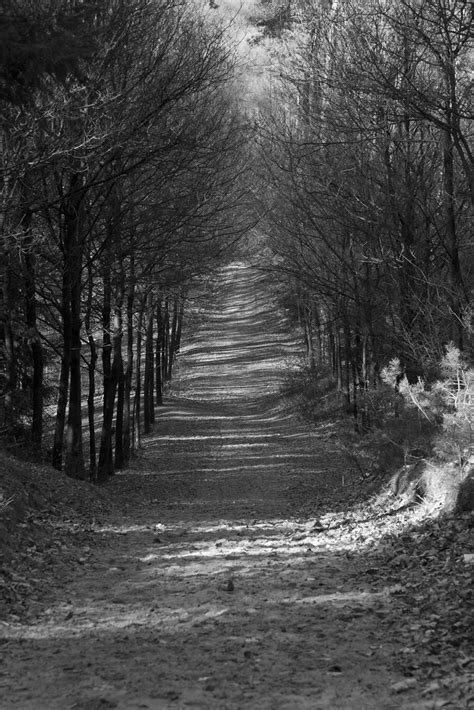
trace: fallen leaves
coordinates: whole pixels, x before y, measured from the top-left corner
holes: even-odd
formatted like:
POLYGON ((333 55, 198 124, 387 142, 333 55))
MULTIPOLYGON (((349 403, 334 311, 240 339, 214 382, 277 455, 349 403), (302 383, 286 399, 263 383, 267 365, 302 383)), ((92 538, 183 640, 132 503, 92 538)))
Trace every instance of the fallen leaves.
POLYGON ((470 513, 459 517, 449 516, 423 521, 402 534, 392 533, 381 552, 374 555, 380 565, 380 576, 384 576, 388 569, 397 572, 404 588, 394 599, 395 603, 390 617, 385 621, 406 643, 397 656, 397 664, 416 682, 429 681, 424 690, 425 694, 435 693, 439 694, 448 693, 454 702, 453 707, 469 707, 464 704, 469 696, 473 675, 465 672, 467 667, 474 669, 472 628, 474 628, 473 567, 465 562, 466 549, 473 549, 470 513))
POLYGON ((392 692, 398 694, 407 691, 416 686, 418 681, 415 678, 409 677, 395 683, 391 684, 390 689, 392 692))
MULTIPOLYGON (((97 542, 93 527, 94 517, 99 511, 103 514, 112 507, 110 503, 104 504, 104 494, 98 491, 96 499, 93 487, 82 487, 73 504, 70 496, 80 488, 78 482, 42 467, 35 467, 18 462, 13 469, 1 473, 0 484, 5 487, 22 485, 28 490, 29 480, 36 476, 35 487, 41 483, 45 488, 42 497, 25 495, 20 520, 11 519, 8 527, 0 539, 0 617, 17 619, 34 615, 40 608, 43 600, 53 593, 55 588, 67 584, 68 579, 80 568, 84 568, 93 556, 97 542), (12 475, 19 475, 19 481, 11 483, 12 475)), ((15 515, 19 514, 18 510, 8 510, 15 515)))

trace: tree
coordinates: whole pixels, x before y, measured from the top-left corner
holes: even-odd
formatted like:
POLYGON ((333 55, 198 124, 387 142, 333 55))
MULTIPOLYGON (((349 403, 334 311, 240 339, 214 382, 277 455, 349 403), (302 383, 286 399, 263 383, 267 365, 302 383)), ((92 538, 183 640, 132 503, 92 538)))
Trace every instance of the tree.
POLYGON ((260 124, 269 242, 277 258, 274 266, 292 291, 305 327, 308 356, 317 363, 332 360, 334 376, 356 412, 357 391, 377 383, 379 370, 394 353, 399 354, 409 375, 430 374, 442 355, 442 345, 453 338, 460 346, 468 340, 464 317, 470 307, 469 283, 472 278, 469 239, 468 170, 468 76, 464 69, 473 58, 468 43, 471 10, 463 2, 440 3, 435 0, 413 3, 407 0, 395 8, 383 2, 304 3, 281 42, 280 86, 273 86, 273 99, 260 124), (315 332, 319 353, 312 346, 315 332))
POLYGON ((43 353, 37 325, 35 240, 36 236, 35 219, 38 209, 35 181, 39 167, 46 164, 58 145, 48 146, 43 131, 47 113, 44 98, 49 95, 52 84, 62 85, 68 77, 74 77, 80 74, 82 64, 87 61, 94 47, 94 36, 83 31, 88 9, 67 2, 38 5, 32 2, 18 2, 5 0, 0 11, 0 38, 2 49, 0 60, 0 103, 1 115, 0 136, 2 151, 2 202, 0 208, 2 263, 5 268, 2 274, 2 328, 6 378, 4 388, 6 433, 13 431, 18 415, 15 399, 18 388, 18 369, 16 365, 21 341, 27 341, 31 356, 33 369, 32 386, 33 411, 32 432, 34 443, 39 446, 42 438, 43 353), (22 306, 24 311, 25 329, 20 324, 22 306))
MULTIPOLYGON (((150 361, 159 338, 161 384, 151 376, 158 362, 146 373, 147 427, 163 383, 170 376, 181 333, 186 286, 227 252, 248 226, 247 190, 244 179, 244 126, 229 87, 232 77, 232 54, 223 40, 223 28, 211 27, 195 9, 148 2, 67 3, 48 4, 48 22, 42 22, 57 43, 56 28, 65 25, 65 37, 78 32, 71 40, 77 63, 58 59, 58 69, 45 59, 43 72, 32 72, 10 99, 1 135, 8 141, 10 174, 3 182, 4 253, 16 279, 3 282, 7 315, 3 331, 6 392, 15 392, 19 380, 13 335, 39 317, 36 342, 47 348, 57 380, 57 404, 52 463, 75 477, 105 478, 126 462, 140 433, 142 378, 142 327, 148 323, 147 351, 150 361), (88 379, 89 469, 88 473, 83 449, 83 372, 88 379), (160 304, 164 314, 169 307, 168 323, 156 336, 157 309, 160 304), (18 242, 28 247, 23 272, 16 260, 18 242), (21 131, 15 132, 19 100, 26 117, 21 131), (96 452, 97 422, 101 425, 100 446, 96 452), (96 417, 98 397, 102 397, 102 416, 96 417), (20 300, 23 309, 19 314, 12 306, 20 300), (22 178, 33 163, 27 182, 22 178), (77 18, 77 26, 63 18, 77 18), (24 287, 18 277, 24 272, 24 287)), ((10 44, 26 44, 7 56, 10 67, 36 54, 36 30, 24 31, 24 12, 32 26, 37 15, 33 4, 15 4, 19 30, 10 44)), ((33 402, 41 381, 33 378, 33 402)), ((12 426, 18 413, 10 406, 12 426)))

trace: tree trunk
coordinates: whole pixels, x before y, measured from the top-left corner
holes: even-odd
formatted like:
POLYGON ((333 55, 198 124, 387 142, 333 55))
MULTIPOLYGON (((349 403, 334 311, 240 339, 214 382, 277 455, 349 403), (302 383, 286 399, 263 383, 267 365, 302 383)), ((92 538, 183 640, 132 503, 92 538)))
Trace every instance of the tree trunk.
POLYGON ((97 457, 96 446, 95 423, 95 394, 96 390, 95 377, 96 366, 98 358, 96 345, 92 330, 91 318, 92 314, 93 290, 93 275, 90 261, 89 260, 88 271, 88 293, 85 320, 85 329, 88 340, 90 355, 90 359, 88 365, 88 397, 87 401, 89 436, 89 472, 91 481, 95 481, 97 476, 97 457))
POLYGON ((181 346, 182 329, 183 327, 184 315, 185 299, 183 295, 181 295, 180 300, 177 325, 176 332, 176 336, 175 353, 178 354, 181 346))
POLYGON ((161 308, 159 299, 158 299, 156 312, 157 334, 155 345, 155 380, 156 402, 156 406, 162 406, 163 402, 163 390, 162 367, 161 357, 162 355, 162 341, 161 318, 161 308))
POLYGON ((126 306, 127 351, 127 358, 124 376, 124 395, 123 418, 123 462, 125 466, 129 462, 132 448, 132 436, 131 397, 134 355, 133 350, 134 339, 133 328, 133 312, 135 292, 134 258, 133 253, 130 258, 130 267, 129 282, 126 306))
POLYGON ((117 392, 116 423, 115 432, 115 469, 118 470, 122 469, 124 464, 123 435, 124 395, 124 370, 122 352, 122 344, 123 332, 122 328, 123 282, 122 282, 115 309, 113 339, 113 360, 112 369, 114 381, 117 392))
POLYGON ((79 232, 79 214, 82 200, 81 177, 79 173, 74 173, 71 179, 69 195, 65 201, 64 208, 64 257, 65 261, 64 268, 67 285, 70 306, 67 314, 70 318, 70 325, 68 329, 70 354, 69 355, 70 374, 69 389, 69 406, 67 428, 65 467, 67 475, 80 479, 86 478, 82 442, 82 399, 81 376, 81 309, 83 241, 79 232))
POLYGON ((154 370, 153 327, 154 317, 153 298, 151 295, 148 307, 145 349, 144 395, 144 433, 150 433, 154 419, 154 370))
POLYGON ((141 441, 141 407, 142 369, 142 350, 143 328, 143 324, 146 306, 147 296, 143 295, 139 310, 137 327, 136 350, 136 384, 134 401, 133 422, 134 429, 133 442, 134 450, 140 447, 141 441))
POLYGON ((348 411, 356 411, 356 403, 354 400, 354 409, 352 408, 351 395, 352 388, 351 383, 353 368, 351 349, 351 333, 348 325, 345 321, 344 326, 344 340, 345 362, 345 392, 347 408, 348 411))
MULTIPOLYGON (((58 385, 58 395, 56 411, 55 429, 52 453, 52 465, 56 470, 62 471, 64 441, 64 433, 65 429, 70 368, 69 359, 69 348, 65 346, 66 336, 65 332, 63 332, 63 351, 61 359, 61 367, 58 385)), ((63 331, 66 326, 66 322, 63 314, 63 331)))
POLYGON ((169 380, 169 300, 166 296, 164 303, 164 308, 162 312, 162 360, 163 380, 165 381, 169 380))
POLYGON ((313 309, 311 303, 305 304, 304 313, 304 328, 306 348, 307 365, 314 370, 315 364, 315 360, 313 340, 313 309))
MULTIPOLYGON (((459 243, 457 235, 455 201, 454 170, 452 133, 446 128, 443 132, 443 179, 446 233, 447 250, 449 255, 450 265, 450 278, 451 334, 451 338, 455 345, 462 350, 463 346, 462 306, 461 302, 462 278, 459 254, 459 243)), ((447 121, 451 122, 449 117, 447 121)))
POLYGON ((173 315, 171 325, 171 331, 169 345, 169 355, 168 376, 170 380, 172 376, 175 355, 177 348, 177 334, 179 318, 179 297, 175 297, 173 304, 173 315))
MULTIPOLYGON (((0 216, 0 332, 3 331, 3 355, 4 359, 3 370, 3 424, 8 435, 13 435, 15 424, 15 393, 17 382, 16 354, 14 325, 16 300, 14 286, 14 274, 13 261, 15 250, 9 232, 7 221, 7 209, 14 195, 12 194, 14 190, 11 177, 6 173, 2 178, 2 189, 0 193, 2 200, 0 216)), ((0 130, 0 147, 1 153, 8 151, 5 133, 0 130)))
POLYGON ((87 405, 88 409, 89 441, 89 469, 90 477, 92 481, 96 480, 97 474, 97 455, 96 444, 95 421, 95 394, 96 390, 95 381, 95 371, 98 358, 96 346, 93 335, 89 332, 88 339, 90 354, 90 360, 88 366, 88 380, 89 384, 87 405))
POLYGON ((64 449, 65 469, 68 475, 75 478, 85 478, 85 472, 82 445, 82 428, 80 358, 81 345, 80 334, 81 323, 80 318, 81 275, 82 263, 82 245, 79 233, 79 212, 82 198, 80 174, 73 172, 69 185, 69 192, 63 199, 61 232, 63 248, 63 268, 61 302, 62 332, 63 337, 60 376, 58 390, 57 412, 52 457, 52 465, 60 471, 62 467, 64 449), (66 425, 66 415, 68 402, 69 406, 66 425))
POLYGON ((86 479, 82 440, 82 399, 81 376, 81 358, 80 317, 79 313, 80 299, 77 293, 74 300, 78 299, 74 306, 73 322, 71 332, 70 377, 69 403, 65 465, 66 472, 71 478, 86 479))
POLYGON ((36 267, 31 228, 31 213, 28 209, 23 217, 24 240, 23 244, 24 262, 25 297, 25 310, 26 324, 28 328, 28 338, 31 350, 33 374, 32 379, 32 421, 31 430, 32 442, 37 451, 41 451, 43 427, 43 380, 44 366, 43 351, 40 337, 37 326, 36 289, 36 267))
POLYGON ((112 344, 111 338, 111 264, 110 243, 108 244, 103 271, 103 299, 102 318, 103 340, 102 355, 103 377, 103 412, 98 469, 98 480, 103 481, 113 474, 112 435, 113 416, 115 395, 112 372, 111 359, 112 344))
POLYGON ((340 336, 340 332, 339 327, 336 327, 336 330, 333 336, 333 371, 336 378, 336 386, 338 391, 342 392, 343 387, 342 366, 342 350, 340 336))
POLYGON ((17 368, 16 351, 15 330, 14 323, 15 319, 16 299, 14 285, 14 270, 12 262, 14 252, 13 247, 7 244, 9 237, 2 235, 2 239, 5 243, 1 261, 2 265, 1 283, 2 287, 1 311, 3 324, 4 379, 3 396, 4 424, 7 434, 13 436, 16 421, 15 408, 15 393, 17 386, 17 368))

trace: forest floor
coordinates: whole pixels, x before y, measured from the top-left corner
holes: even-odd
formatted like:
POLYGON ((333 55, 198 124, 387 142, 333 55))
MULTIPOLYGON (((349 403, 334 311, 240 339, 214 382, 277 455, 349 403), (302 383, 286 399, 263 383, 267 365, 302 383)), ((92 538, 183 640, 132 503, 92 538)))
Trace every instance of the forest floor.
MULTIPOLYGON (((0 709, 5 710, 66 710, 203 708, 229 710, 356 710, 474 708, 474 668, 472 640, 472 516, 438 518, 425 506, 403 506, 369 497, 369 484, 337 444, 337 423, 311 427, 287 409, 278 392, 296 344, 265 280, 253 269, 237 262, 223 270, 213 298, 196 317, 192 337, 180 355, 178 374, 153 430, 132 467, 98 490, 38 467, 35 493, 18 529, 3 528, 16 545, 5 555, 0 626, 0 709)), ((4 457, 4 481, 16 464, 4 457)))

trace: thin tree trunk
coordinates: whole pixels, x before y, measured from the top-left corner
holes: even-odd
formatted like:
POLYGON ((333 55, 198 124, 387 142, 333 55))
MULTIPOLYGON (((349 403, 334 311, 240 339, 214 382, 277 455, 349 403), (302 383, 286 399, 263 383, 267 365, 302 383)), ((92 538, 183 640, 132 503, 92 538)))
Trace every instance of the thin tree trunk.
MULTIPOLYGON (((13 262, 15 251, 9 232, 6 215, 6 207, 14 196, 12 195, 13 189, 12 180, 8 173, 3 178, 1 194, 2 198, 2 207, 0 214, 0 322, 3 333, 3 355, 4 359, 3 368, 3 424, 8 435, 13 436, 16 421, 15 410, 15 393, 17 385, 17 375, 14 319, 16 299, 14 285, 14 273, 13 262)), ((7 152, 8 148, 5 133, 0 130, 0 150, 7 152)))
POLYGON ((154 330, 153 326, 154 322, 153 298, 151 294, 148 306, 145 351, 144 393, 144 433, 150 433, 154 419, 154 358, 153 335, 154 330))
POLYGON ((82 446, 82 426, 80 364, 81 343, 80 338, 80 310, 82 246, 79 234, 79 211, 81 202, 80 175, 76 173, 71 176, 69 187, 69 193, 62 201, 62 223, 61 227, 63 247, 62 299, 61 308, 63 338, 55 433, 52 457, 52 465, 60 471, 64 460, 65 470, 68 475, 75 478, 84 478, 85 474, 82 446))
POLYGON ((86 479, 82 440, 82 399, 81 376, 81 359, 80 316, 79 312, 80 302, 78 293, 73 300, 79 299, 74 305, 74 311, 71 335, 70 375, 69 408, 67 425, 68 429, 65 465, 66 473, 73 478, 86 479))
MULTIPOLYGON (((351 410, 351 380, 352 368, 351 345, 351 336, 349 326, 344 322, 344 339, 345 361, 345 388, 346 402, 348 411, 351 410)), ((354 401, 354 410, 356 405, 354 401)))
POLYGON ((133 350, 134 339, 133 328, 133 311, 135 292, 134 254, 130 256, 130 265, 129 282, 126 306, 127 353, 127 358, 124 376, 124 396, 123 419, 123 461, 124 465, 129 462, 132 448, 132 426, 131 397, 134 355, 133 350))
POLYGON ((455 202, 453 147, 452 133, 446 128, 443 132, 443 181, 444 193, 447 246, 450 262, 451 296, 451 338, 457 347, 463 349, 462 307, 460 295, 462 288, 462 279, 459 255, 459 244, 457 236, 455 202))
POLYGON ((338 327, 335 336, 335 371, 336 377, 337 389, 342 392, 343 388, 342 361, 342 351, 340 331, 338 327))
POLYGON ((162 352, 162 343, 161 336, 162 338, 161 321, 161 309, 160 302, 158 299, 156 312, 157 334, 155 345, 155 381, 156 403, 157 406, 162 406, 163 402, 163 391, 162 368, 161 356, 162 352))
POLYGON ((111 329, 111 273, 110 234, 103 271, 103 299, 102 318, 103 340, 102 355, 103 377, 103 412, 98 469, 98 479, 102 481, 107 479, 113 472, 112 439, 112 428, 115 393, 113 383, 111 359, 112 352, 111 329))
POLYGON ((97 454, 96 443, 95 420, 95 391, 96 393, 95 376, 96 366, 98 358, 96 345, 93 335, 89 332, 88 339, 90 354, 90 360, 88 366, 88 379, 89 383, 88 390, 88 398, 87 402, 88 410, 89 442, 89 470, 91 480, 96 480, 97 474, 97 454))
POLYGON ((70 371, 69 394, 69 406, 67 428, 65 467, 66 473, 73 478, 82 479, 86 478, 83 452, 82 437, 82 399, 81 376, 81 309, 83 241, 79 232, 79 214, 82 200, 81 177, 79 173, 75 173, 72 177, 70 185, 70 193, 65 203, 64 216, 65 220, 64 239, 65 271, 66 278, 69 282, 68 287, 70 303, 69 313, 70 319, 70 353, 69 357, 70 371))
MULTIPOLYGON (((14 285, 14 271, 12 262, 13 256, 13 248, 6 244, 1 261, 3 265, 2 281, 2 307, 4 364, 3 369, 4 373, 3 398, 4 423, 7 434, 13 436, 16 421, 15 408, 15 393, 17 386, 17 367, 14 320, 15 306, 16 299, 14 285)), ((2 241, 8 242, 8 236, 3 236, 2 241)))
POLYGON ((315 366, 315 360, 313 340, 313 309, 311 304, 306 304, 304 312, 304 326, 306 346, 307 361, 308 365, 313 370, 315 366))
POLYGON ((124 370, 122 352, 122 344, 123 332, 122 328, 123 282, 120 287, 120 292, 115 309, 113 339, 113 361, 112 368, 114 381, 117 392, 116 420, 115 435, 115 466, 116 470, 122 469, 124 464, 123 439, 124 392, 124 370))
POLYGON ((134 427, 133 446, 135 450, 141 446, 141 399, 142 377, 142 350, 143 328, 143 324, 146 306, 147 296, 143 295, 139 310, 137 327, 136 350, 136 386, 135 390, 133 419, 134 427))
POLYGON ((175 296, 173 304, 173 314, 171 324, 171 331, 169 345, 169 353, 168 376, 170 380, 172 377, 173 368, 176 350, 177 350, 177 335, 179 316, 179 298, 175 296))
POLYGON ((70 298, 69 294, 70 286, 68 275, 66 268, 66 257, 63 255, 64 260, 62 278, 61 307, 62 333, 62 339, 61 368, 59 377, 54 439, 52 453, 52 466, 58 470, 62 470, 64 449, 64 438, 66 423, 70 370, 70 342, 71 338, 70 333, 71 324, 70 309, 70 298))
POLYGON ((165 381, 169 380, 169 300, 167 296, 164 302, 164 306, 162 318, 163 327, 162 336, 162 362, 163 380, 165 381))
POLYGON ((175 354, 179 353, 181 345, 182 331, 184 318, 185 298, 182 294, 180 297, 180 303, 179 308, 177 326, 176 331, 176 335, 175 354))
POLYGON ((26 322, 28 329, 28 336, 32 357, 33 374, 32 379, 32 423, 31 430, 32 442, 37 451, 41 451, 43 427, 43 380, 44 366, 43 351, 40 337, 37 326, 36 289, 36 271, 35 258, 31 233, 31 213, 28 209, 23 218, 24 238, 24 265, 26 317, 26 322))
POLYGON ((91 264, 89 261, 88 270, 88 293, 85 320, 85 329, 88 340, 90 355, 90 359, 88 365, 88 397, 87 401, 89 436, 89 471, 91 480, 95 482, 97 474, 97 456, 96 445, 95 422, 95 397, 96 389, 95 378, 96 366, 98 358, 96 345, 92 330, 91 318, 92 314, 93 290, 93 277, 91 264))
MULTIPOLYGON (((59 471, 62 470, 64 442, 64 433, 65 429, 70 368, 69 359, 69 349, 66 345, 65 340, 65 334, 63 331, 63 351, 61 359, 61 367, 58 385, 58 395, 56 411, 55 429, 52 453, 52 466, 59 471)), ((63 330, 66 326, 66 322, 63 315, 63 330)))

